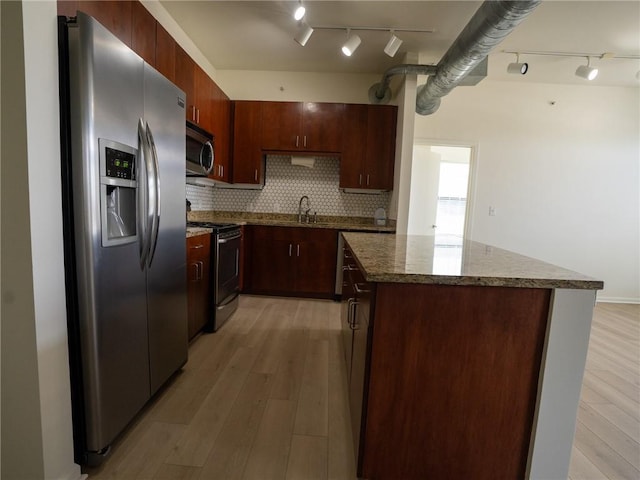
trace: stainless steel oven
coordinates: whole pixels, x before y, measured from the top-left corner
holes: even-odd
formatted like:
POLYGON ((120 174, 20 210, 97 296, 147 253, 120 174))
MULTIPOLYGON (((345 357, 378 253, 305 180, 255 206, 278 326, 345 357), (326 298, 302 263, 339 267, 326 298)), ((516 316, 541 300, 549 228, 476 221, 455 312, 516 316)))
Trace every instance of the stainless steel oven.
POLYGON ((212 330, 215 331, 230 318, 237 308, 239 293, 239 269, 241 238, 241 230, 239 226, 235 225, 221 228, 214 234, 212 247, 215 251, 213 291, 213 306, 214 310, 212 330))
POLYGON ((189 226, 207 227, 213 230, 211 240, 211 276, 209 298, 211 298, 209 320, 203 329, 207 332, 215 332, 231 317, 238 307, 240 286, 239 281, 241 234, 241 227, 235 224, 220 224, 209 222, 188 222, 189 226))

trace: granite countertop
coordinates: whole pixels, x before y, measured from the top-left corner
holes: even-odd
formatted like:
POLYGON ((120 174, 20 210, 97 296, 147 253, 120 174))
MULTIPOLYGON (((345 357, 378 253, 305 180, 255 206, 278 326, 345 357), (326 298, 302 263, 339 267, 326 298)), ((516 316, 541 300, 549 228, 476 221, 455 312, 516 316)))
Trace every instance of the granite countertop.
POLYGON ((194 227, 187 227, 186 230, 186 238, 194 237, 197 236, 201 235, 210 234, 214 231, 210 228, 194 227))
POLYGON ((321 228, 341 230, 364 231, 391 233, 395 232, 395 220, 387 220, 387 224, 383 226, 375 225, 373 218, 359 217, 317 216, 317 223, 298 223, 296 214, 268 213, 234 212, 212 211, 192 211, 187 214, 189 221, 199 221, 235 223, 241 225, 257 225, 314 228, 321 228))
POLYGON ((383 283, 411 283, 457 285, 498 286, 528 288, 565 288, 598 290, 603 288, 603 282, 569 270, 528 257, 495 247, 453 236, 378 235, 367 233, 354 233, 348 232, 343 234, 346 243, 351 249, 367 281, 383 283))

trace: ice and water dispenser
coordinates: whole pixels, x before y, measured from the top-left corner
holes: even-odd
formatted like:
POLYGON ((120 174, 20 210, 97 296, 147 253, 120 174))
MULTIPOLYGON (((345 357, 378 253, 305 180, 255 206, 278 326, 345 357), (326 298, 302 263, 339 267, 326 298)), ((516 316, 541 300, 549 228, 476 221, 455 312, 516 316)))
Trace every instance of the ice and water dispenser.
POLYGON ((103 246, 112 246, 135 242, 136 238, 137 211, 136 204, 137 187, 136 176, 136 162, 137 150, 126 145, 100 138, 99 142, 100 156, 100 198, 102 241, 103 246))

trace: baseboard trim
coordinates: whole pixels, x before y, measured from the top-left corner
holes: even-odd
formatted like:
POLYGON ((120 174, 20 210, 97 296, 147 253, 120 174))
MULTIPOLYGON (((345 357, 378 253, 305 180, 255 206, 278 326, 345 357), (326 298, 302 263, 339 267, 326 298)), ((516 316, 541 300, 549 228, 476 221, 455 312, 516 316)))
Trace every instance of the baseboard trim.
POLYGON ((624 297, 603 297, 597 296, 597 303, 614 303, 635 304, 640 304, 640 298, 624 297))

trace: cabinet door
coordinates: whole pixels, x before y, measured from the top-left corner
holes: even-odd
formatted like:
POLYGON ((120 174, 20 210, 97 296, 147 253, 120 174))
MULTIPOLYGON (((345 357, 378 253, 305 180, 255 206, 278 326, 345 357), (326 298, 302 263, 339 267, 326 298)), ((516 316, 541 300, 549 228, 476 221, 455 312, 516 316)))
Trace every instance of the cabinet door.
POLYGON ((303 122, 301 146, 303 150, 319 152, 340 152, 342 147, 343 129, 344 104, 326 103, 303 103, 303 122))
POLYGON ((57 0, 57 15, 61 16, 72 17, 76 16, 77 12, 78 0, 57 0))
POLYGON ((194 63, 194 74, 195 118, 194 122, 207 131, 213 133, 212 113, 214 89, 212 80, 203 69, 194 63))
POLYGON ((233 183, 239 183, 258 184, 263 183, 263 165, 262 152, 260 142, 261 138, 262 102, 254 101, 234 101, 233 106, 233 142, 232 159, 233 163, 232 174, 233 183))
POLYGON ((77 10, 85 13, 91 16, 104 26, 124 43, 131 48, 132 44, 132 1, 77 1, 77 10))
POLYGON ((206 324, 209 318, 210 312, 210 302, 209 293, 210 277, 209 273, 210 265, 210 235, 200 235, 187 239, 187 272, 188 277, 187 281, 188 303, 188 333, 189 339, 193 338, 206 324))
POLYGON ((369 325, 372 285, 354 279, 355 298, 356 304, 351 328, 353 332, 353 342, 351 368, 349 382, 349 397, 354 447, 354 452, 358 458, 361 433, 364 395, 364 388, 366 373, 366 363, 369 338, 369 325))
POLYGON ((296 267, 295 286, 295 291, 299 293, 316 295, 331 296, 335 291, 335 278, 337 258, 337 230, 309 228, 291 228, 294 241, 294 250, 296 267))
POLYGON ((160 24, 156 22, 156 61, 155 68, 168 79, 172 82, 176 83, 175 73, 176 51, 176 42, 166 30, 160 24))
POLYGON ((340 188, 363 188, 362 182, 363 178, 363 164, 367 149, 366 141, 367 137, 368 105, 346 104, 344 113, 342 153, 340 163, 340 179, 339 184, 340 188))
POLYGON ((302 148, 302 134, 301 130, 302 108, 302 104, 293 102, 264 102, 263 106, 262 121, 262 148, 266 150, 271 150, 294 151, 302 148))
POLYGON ((393 106, 369 106, 368 111, 366 146, 367 150, 363 183, 364 188, 391 190, 393 186, 393 177, 395 158, 395 150, 397 107, 393 106))
POLYGON ((147 63, 156 68, 156 20, 140 2, 134 1, 132 4, 132 44, 131 48, 143 58, 147 63))
POLYGON ((211 102, 212 109, 211 116, 211 132, 215 138, 215 167, 212 173, 214 178, 227 182, 230 180, 230 171, 229 167, 230 163, 230 132, 231 114, 230 101, 228 97, 213 80, 210 80, 212 93, 211 102))
POLYGON ((175 49, 175 84, 185 92, 186 96, 186 119, 195 122, 196 120, 196 103, 194 83, 195 62, 191 58, 177 43, 175 49))
POLYGON ((293 262, 294 248, 287 228, 254 226, 252 229, 250 281, 251 291, 258 293, 289 293, 293 290, 294 278, 293 262))

